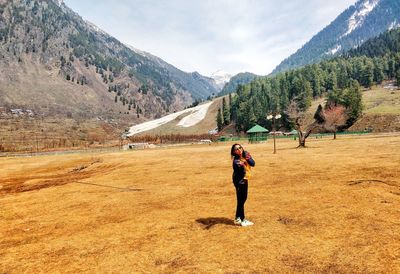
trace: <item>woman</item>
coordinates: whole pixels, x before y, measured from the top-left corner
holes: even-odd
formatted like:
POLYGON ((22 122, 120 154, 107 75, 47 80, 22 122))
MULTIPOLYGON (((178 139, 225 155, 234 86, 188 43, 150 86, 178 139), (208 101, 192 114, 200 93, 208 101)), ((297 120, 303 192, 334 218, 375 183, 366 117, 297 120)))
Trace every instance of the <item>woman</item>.
POLYGON ((244 205, 247 199, 248 189, 248 181, 251 175, 251 167, 255 167, 255 162, 252 158, 249 152, 244 151, 243 147, 239 144, 234 144, 231 149, 231 155, 233 159, 233 183, 236 189, 237 203, 236 214, 234 222, 236 225, 247 226, 254 224, 245 218, 244 209, 244 205))

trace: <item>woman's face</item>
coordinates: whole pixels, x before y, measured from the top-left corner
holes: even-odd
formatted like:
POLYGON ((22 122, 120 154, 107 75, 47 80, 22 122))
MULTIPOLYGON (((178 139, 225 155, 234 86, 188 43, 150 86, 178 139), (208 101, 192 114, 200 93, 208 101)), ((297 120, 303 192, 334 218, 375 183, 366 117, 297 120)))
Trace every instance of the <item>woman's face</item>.
POLYGON ((239 145, 236 145, 234 148, 234 153, 237 155, 241 156, 243 152, 243 148, 239 145))

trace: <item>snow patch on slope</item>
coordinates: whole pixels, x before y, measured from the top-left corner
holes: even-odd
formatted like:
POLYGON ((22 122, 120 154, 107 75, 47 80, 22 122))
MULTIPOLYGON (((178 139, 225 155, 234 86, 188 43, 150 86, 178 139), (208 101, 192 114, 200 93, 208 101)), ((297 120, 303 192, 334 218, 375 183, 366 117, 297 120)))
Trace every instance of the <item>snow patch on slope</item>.
POLYGON ((398 21, 396 19, 394 22, 393 21, 389 27, 389 30, 393 30, 392 29, 400 27, 400 23, 396 22, 398 21))
POLYGON ((52 2, 54 2, 60 7, 64 4, 64 0, 55 0, 52 2))
POLYGON ((333 55, 337 53, 341 48, 341 45, 335 45, 337 46, 327 51, 326 54, 333 55))
POLYGON ((210 102, 205 104, 199 105, 193 108, 191 108, 174 113, 155 120, 150 121, 133 126, 129 130, 127 136, 132 136, 136 134, 156 128, 171 121, 175 119, 181 115, 186 113, 190 114, 183 118, 178 122, 177 126, 185 127, 189 127, 193 126, 202 121, 205 117, 207 113, 208 109, 213 102, 210 102))
POLYGON ((208 103, 207 103, 205 107, 200 108, 192 112, 192 113, 185 117, 181 119, 179 123, 176 125, 183 127, 190 127, 195 125, 205 118, 205 117, 207 113, 208 109, 212 102, 208 103))
POLYGON ((377 5, 379 1, 380 0, 368 0, 363 3, 363 4, 360 9, 353 14, 348 20, 348 30, 341 37, 341 38, 350 34, 351 33, 358 27, 362 24, 365 18, 377 5))

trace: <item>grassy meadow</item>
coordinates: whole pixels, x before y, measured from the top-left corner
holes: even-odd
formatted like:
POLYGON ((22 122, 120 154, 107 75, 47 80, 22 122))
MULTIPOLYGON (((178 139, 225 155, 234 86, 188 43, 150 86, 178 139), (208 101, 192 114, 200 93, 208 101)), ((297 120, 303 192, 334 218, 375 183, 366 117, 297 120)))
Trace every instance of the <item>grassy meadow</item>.
POLYGON ((86 272, 129 273, 274 273, 278 272, 339 273, 400 272, 400 135, 386 135, 348 136, 333 140, 329 138, 308 140, 307 149, 296 149, 297 141, 279 138, 277 155, 272 154, 274 143, 270 140, 264 144, 242 144, 252 154, 256 164, 249 186, 249 197, 245 207, 247 216, 256 225, 244 228, 233 225, 236 202, 234 188, 231 181, 232 166, 229 153, 232 143, 181 146, 113 153, 94 153, 0 158, 0 273, 82 273, 86 272))
POLYGON ((389 114, 400 115, 400 92, 397 88, 392 90, 383 88, 382 86, 377 86, 372 89, 365 91, 363 94, 363 102, 365 109, 365 114, 389 114))

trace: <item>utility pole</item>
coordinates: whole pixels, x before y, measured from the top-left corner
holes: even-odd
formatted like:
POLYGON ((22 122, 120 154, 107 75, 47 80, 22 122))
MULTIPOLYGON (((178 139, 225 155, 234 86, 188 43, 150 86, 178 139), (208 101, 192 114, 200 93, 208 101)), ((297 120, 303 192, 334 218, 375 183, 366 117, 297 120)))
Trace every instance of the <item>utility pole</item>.
POLYGON ((269 120, 272 120, 273 126, 273 131, 274 147, 274 152, 272 153, 276 154, 276 120, 282 117, 281 116, 280 114, 273 113, 275 114, 271 114, 267 116, 268 121, 269 120))

